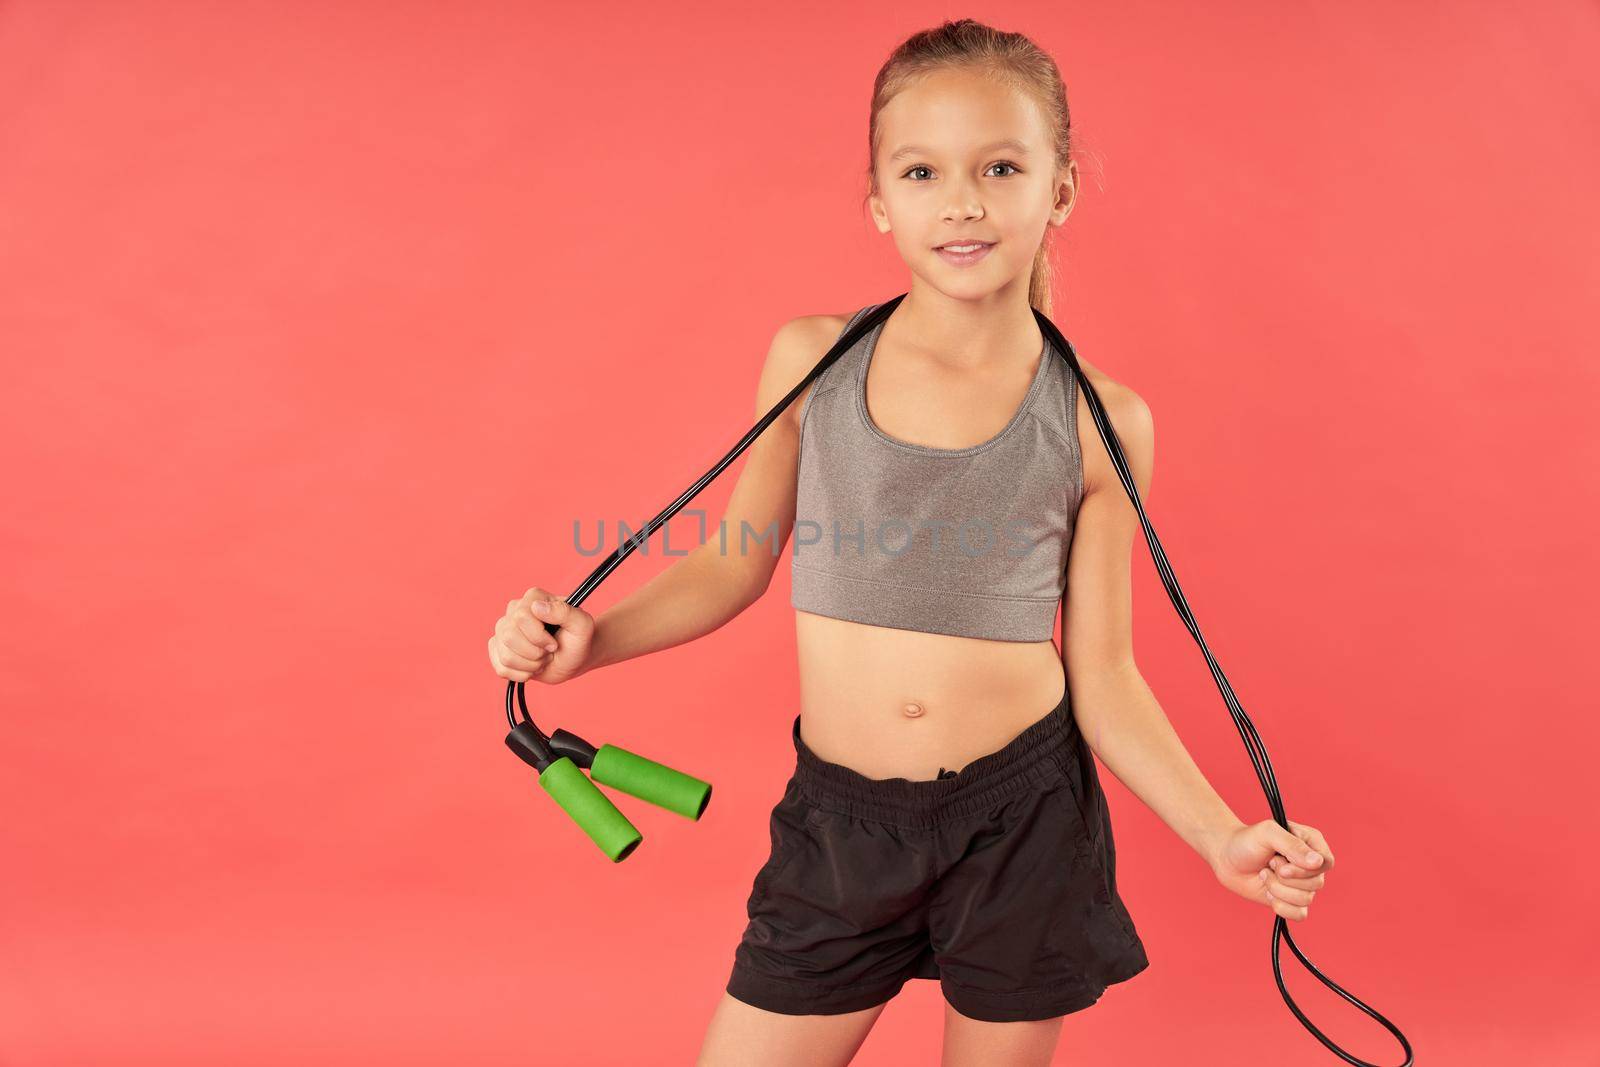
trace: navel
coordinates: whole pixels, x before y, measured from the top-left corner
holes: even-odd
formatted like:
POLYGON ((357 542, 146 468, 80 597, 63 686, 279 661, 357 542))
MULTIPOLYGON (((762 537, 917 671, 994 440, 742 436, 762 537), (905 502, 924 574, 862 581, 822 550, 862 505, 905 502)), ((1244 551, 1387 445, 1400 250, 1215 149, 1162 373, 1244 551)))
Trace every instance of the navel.
POLYGON ((905 715, 912 717, 921 716, 925 711, 919 703, 912 702, 906 704, 904 710, 905 715))

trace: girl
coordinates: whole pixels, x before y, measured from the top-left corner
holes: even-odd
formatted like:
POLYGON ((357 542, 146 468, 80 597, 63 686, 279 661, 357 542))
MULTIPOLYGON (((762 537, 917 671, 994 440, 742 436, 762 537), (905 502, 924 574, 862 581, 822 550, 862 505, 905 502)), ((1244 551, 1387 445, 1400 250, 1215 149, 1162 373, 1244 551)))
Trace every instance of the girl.
MULTIPOLYGON (((911 978, 939 979, 945 1000, 944 1065, 1048 1064, 1064 1018, 1149 966, 1144 946, 1116 889, 1113 832, 1091 750, 1208 864, 1224 888, 1300 921, 1334 863, 1322 834, 1308 825, 1244 824, 1204 780, 1138 672, 1131 647, 1130 550, 1139 522, 1065 360, 1047 345, 1030 308, 1050 309, 1047 233, 1065 224, 1079 188, 1064 90, 1055 63, 1025 37, 961 19, 908 38, 878 72, 870 111, 870 214, 910 268, 908 295, 815 381, 753 444, 723 520, 726 530, 596 618, 536 587, 507 607, 488 649, 498 675, 558 685, 593 669, 683 643, 720 627, 765 593, 790 532, 801 696, 792 731, 797 767, 771 817, 772 855, 756 875, 730 978, 704 1038, 700 1067, 848 1064, 887 1002, 911 978), (745 532, 777 529, 775 544, 748 552, 745 532), (1052 641, 1057 609, 1064 613, 1061 650, 1052 641)), ((758 387, 757 417, 773 407, 872 306, 848 316, 801 316, 777 330, 758 387)), ((1139 396, 1080 359, 1123 442, 1141 497, 1147 497, 1154 453, 1151 415, 1139 396)))

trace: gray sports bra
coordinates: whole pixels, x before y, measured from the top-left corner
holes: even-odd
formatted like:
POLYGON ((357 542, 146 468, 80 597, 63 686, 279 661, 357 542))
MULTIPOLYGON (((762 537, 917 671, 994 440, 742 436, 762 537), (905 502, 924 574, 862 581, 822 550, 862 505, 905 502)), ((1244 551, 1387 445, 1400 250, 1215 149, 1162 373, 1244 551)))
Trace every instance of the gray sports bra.
MULTIPOLYGON (((869 624, 959 636, 1016 641, 1049 641, 1065 585, 1067 559, 1082 491, 1082 463, 1076 423, 1076 382, 1068 363, 1046 345, 1029 391, 1009 423, 991 439, 962 449, 933 448, 891 438, 873 423, 866 404, 867 371, 882 327, 880 323, 818 376, 800 411, 800 452, 792 567, 792 606, 807 612, 869 624)), ((869 305, 850 318, 846 331, 878 305, 869 305)))

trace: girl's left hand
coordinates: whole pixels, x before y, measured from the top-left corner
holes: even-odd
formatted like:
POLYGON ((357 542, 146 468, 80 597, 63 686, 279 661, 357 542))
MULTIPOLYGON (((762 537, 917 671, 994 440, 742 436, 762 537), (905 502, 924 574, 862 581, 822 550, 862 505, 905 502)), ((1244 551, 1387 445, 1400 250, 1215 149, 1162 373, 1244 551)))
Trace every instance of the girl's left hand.
POLYGON ((1287 820, 1292 833, 1283 829, 1275 820, 1269 819, 1236 829, 1223 843, 1213 866, 1217 879, 1227 888, 1250 900, 1270 906, 1277 915, 1296 921, 1306 920, 1315 892, 1325 884, 1326 873, 1334 867, 1334 857, 1320 831, 1308 825, 1287 820))

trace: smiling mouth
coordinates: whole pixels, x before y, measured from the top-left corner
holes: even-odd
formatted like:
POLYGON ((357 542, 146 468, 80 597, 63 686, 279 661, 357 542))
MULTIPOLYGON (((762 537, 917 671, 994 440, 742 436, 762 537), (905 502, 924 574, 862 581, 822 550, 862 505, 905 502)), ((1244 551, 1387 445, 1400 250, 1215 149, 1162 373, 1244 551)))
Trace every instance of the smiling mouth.
POLYGON ((994 246, 994 242, 965 242, 960 244, 936 246, 935 251, 946 264, 960 268, 977 265, 985 260, 994 246))

